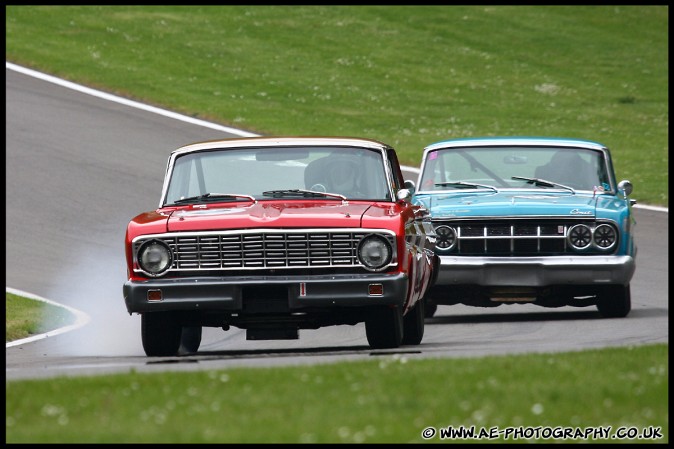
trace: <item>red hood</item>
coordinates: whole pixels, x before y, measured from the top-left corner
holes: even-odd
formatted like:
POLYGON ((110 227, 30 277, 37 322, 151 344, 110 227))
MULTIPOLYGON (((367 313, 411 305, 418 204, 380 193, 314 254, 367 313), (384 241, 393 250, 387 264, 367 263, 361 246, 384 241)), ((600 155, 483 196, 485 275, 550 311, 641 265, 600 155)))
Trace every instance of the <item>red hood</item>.
POLYGON ((221 229, 235 229, 277 227, 291 228, 296 227, 359 227, 361 223, 361 218, 375 203, 359 201, 344 203, 340 201, 332 201, 313 200, 309 201, 263 201, 252 204, 248 203, 227 205, 197 205, 189 208, 176 210, 168 217, 167 232, 184 231, 201 231, 221 229))

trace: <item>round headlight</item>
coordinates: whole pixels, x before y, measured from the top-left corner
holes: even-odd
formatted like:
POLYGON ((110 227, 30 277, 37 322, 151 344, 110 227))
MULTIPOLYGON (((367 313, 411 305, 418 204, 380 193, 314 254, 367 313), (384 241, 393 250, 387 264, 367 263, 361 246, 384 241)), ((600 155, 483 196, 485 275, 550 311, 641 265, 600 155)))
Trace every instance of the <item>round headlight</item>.
POLYGON ((137 259, 140 267, 144 272, 151 276, 159 276, 165 272, 171 267, 173 260, 169 246, 165 242, 158 240, 149 240, 141 245, 138 251, 137 259))
POLYGON ((451 249, 454 245, 456 241, 456 231, 452 228, 448 226, 442 225, 435 228, 436 238, 436 246, 438 249, 445 250, 451 249))
POLYGON ((365 267, 366 269, 374 271, 379 270, 388 265, 392 257, 392 251, 390 243, 383 237, 376 235, 369 235, 362 239, 358 248, 358 257, 360 261, 365 267))
POLYGON ((576 249, 583 249, 589 246, 592 241, 592 231, 587 225, 579 224, 574 226, 569 229, 567 238, 571 246, 576 249))
POLYGON ((604 249, 609 249, 616 243, 617 239, 617 235, 615 229, 611 226, 607 224, 600 224, 594 231, 594 239, 595 243, 599 248, 604 249))

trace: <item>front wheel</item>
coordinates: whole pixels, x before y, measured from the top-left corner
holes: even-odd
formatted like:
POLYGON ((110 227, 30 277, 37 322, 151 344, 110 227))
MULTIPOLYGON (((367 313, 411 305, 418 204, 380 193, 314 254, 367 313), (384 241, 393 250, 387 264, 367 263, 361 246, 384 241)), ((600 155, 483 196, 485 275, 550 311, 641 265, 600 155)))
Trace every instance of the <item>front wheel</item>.
POLYGON ((169 312, 149 312, 141 314, 141 334, 143 347, 147 356, 172 356, 177 355, 181 342, 183 328, 176 316, 169 312))
POLYGON ((418 300, 414 307, 403 318, 403 335, 402 344, 407 345, 417 345, 421 343, 424 334, 425 316, 425 299, 418 300))
POLYGON ((186 326, 182 328, 181 343, 179 349, 179 353, 184 354, 196 353, 200 345, 202 336, 202 326, 186 326))
POLYGON ((367 340, 372 349, 398 348, 401 345, 403 337, 403 318, 401 309, 398 307, 384 307, 372 313, 365 323, 367 340))
POLYGON ((425 309, 425 317, 428 318, 432 318, 436 312, 438 307, 436 304, 426 304, 425 309))
POLYGON ((631 291, 629 283, 627 286, 619 285, 615 285, 607 286, 604 291, 599 294, 597 300, 597 307, 601 315, 605 318, 619 318, 627 316, 631 309, 631 291))

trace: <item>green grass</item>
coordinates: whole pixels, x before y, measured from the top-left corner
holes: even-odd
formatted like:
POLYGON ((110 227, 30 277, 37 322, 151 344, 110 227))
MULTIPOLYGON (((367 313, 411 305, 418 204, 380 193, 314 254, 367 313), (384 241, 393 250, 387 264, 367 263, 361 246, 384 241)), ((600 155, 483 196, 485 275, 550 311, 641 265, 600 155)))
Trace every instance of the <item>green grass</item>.
MULTIPOLYGON (((427 427, 519 428, 560 427, 572 429, 611 426, 612 434, 622 427, 645 430, 658 427, 663 438, 644 442, 668 443, 668 381, 667 344, 568 353, 467 359, 424 359, 411 361, 402 356, 382 356, 370 361, 282 368, 238 368, 226 370, 172 373, 136 373, 78 378, 61 377, 48 381, 12 381, 6 383, 6 443, 400 443, 423 442, 421 431, 427 427)), ((566 442, 610 442, 602 439, 566 440, 566 442)), ((565 442, 540 438, 523 442, 565 442)), ((431 442, 443 442, 437 435, 431 442)))
POLYGON ((6 342, 17 340, 28 337, 32 335, 44 333, 73 323, 75 318, 70 312, 63 308, 41 301, 29 299, 12 294, 6 292, 6 342))
MULTIPOLYGON (((668 442, 668 344, 564 353, 457 359, 429 359, 411 360, 402 355, 381 355, 370 361, 278 368, 242 368, 193 372, 136 373, 82 377, 59 377, 48 380, 15 380, 6 382, 6 443, 373 443, 422 442, 421 431, 428 427, 442 429, 474 426, 476 430, 548 429, 561 428, 572 431, 611 426, 611 436, 621 427, 641 431, 657 428, 662 439, 608 440, 596 437, 558 442, 668 442)), ((7 341, 52 329, 73 321, 66 310, 41 302, 6 293, 7 341), (9 328, 22 327, 24 333, 13 331, 10 338, 9 328), (44 325, 44 311, 54 318, 44 325)), ((551 442, 544 438, 516 439, 500 436, 498 442, 551 442)), ((437 434, 430 442, 444 441, 437 434)), ((491 442, 485 438, 466 442, 491 442)))
POLYGON ((630 179, 635 187, 633 197, 643 204, 668 205, 668 6, 330 6, 6 6, 6 59, 74 81, 194 116, 263 134, 314 135, 350 135, 379 139, 396 147, 402 163, 418 167, 423 146, 447 138, 495 135, 530 135, 586 138, 604 143, 612 149, 618 179, 630 179))
MULTIPOLYGON (((618 178, 632 180, 638 202, 668 206, 668 6, 204 6, 6 6, 6 60, 90 86, 194 116, 263 134, 316 135, 351 135, 378 139, 395 146, 404 165, 418 165, 423 146, 447 138, 493 135, 535 135, 585 138, 605 143, 612 149, 618 178)), ((139 374, 6 382, 6 443, 113 443, 144 442, 297 443, 420 442, 424 427, 471 426, 504 429, 509 426, 586 428, 592 426, 660 427, 668 443, 668 345, 649 346, 559 354, 413 361, 387 356, 372 361, 269 369, 238 369, 190 373, 139 374)), ((7 314, 15 313, 7 299, 7 314)))

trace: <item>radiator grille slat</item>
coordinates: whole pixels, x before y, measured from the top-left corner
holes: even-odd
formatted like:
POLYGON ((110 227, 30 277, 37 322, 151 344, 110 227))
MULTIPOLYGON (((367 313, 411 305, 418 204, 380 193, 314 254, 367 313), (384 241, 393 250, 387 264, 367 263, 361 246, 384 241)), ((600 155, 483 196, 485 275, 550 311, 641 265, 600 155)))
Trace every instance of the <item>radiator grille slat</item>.
MULTIPOLYGON (((171 271, 194 270, 273 269, 310 267, 362 267, 357 256, 357 249, 361 239, 371 233, 360 230, 338 231, 328 231, 320 230, 307 232, 279 231, 270 230, 262 232, 239 232, 229 231, 210 233, 158 235, 140 239, 134 242, 134 254, 143 242, 151 238, 160 239, 167 243, 171 249, 174 259, 171 271)), ((392 233, 374 232, 386 238, 391 243, 395 255, 395 237, 392 233)))
MULTIPOLYGON (((454 255, 477 256, 528 256, 578 254, 568 243, 566 237, 568 229, 577 224, 584 223, 591 227, 597 225, 592 221, 588 221, 561 219, 538 220, 524 219, 491 219, 489 220, 439 220, 433 222, 434 227, 445 226, 451 227, 456 232, 456 241, 447 252, 454 255)), ((598 253, 598 251, 585 251, 584 254, 598 253)))

